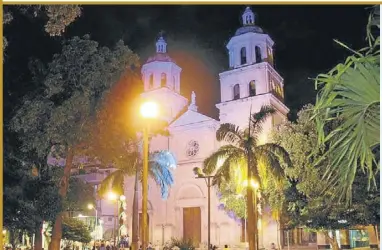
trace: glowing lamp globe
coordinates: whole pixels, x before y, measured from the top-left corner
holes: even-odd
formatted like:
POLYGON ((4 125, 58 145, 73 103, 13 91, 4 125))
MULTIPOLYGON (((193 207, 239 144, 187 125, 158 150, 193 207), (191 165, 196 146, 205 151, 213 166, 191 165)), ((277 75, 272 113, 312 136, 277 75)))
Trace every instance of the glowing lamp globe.
POLYGON ((147 118, 155 118, 157 117, 159 113, 159 109, 157 104, 154 102, 146 102, 144 103, 143 103, 140 109, 140 114, 141 112, 142 117, 147 118))
POLYGON ((111 192, 109 192, 108 195, 108 199, 111 200, 116 200, 117 199, 117 195, 115 193, 111 192))
POLYGON ((125 201, 126 199, 127 198, 123 195, 120 196, 120 201, 125 201))
POLYGON ((251 180, 251 185, 254 189, 258 189, 259 188, 259 184, 252 179, 251 180))

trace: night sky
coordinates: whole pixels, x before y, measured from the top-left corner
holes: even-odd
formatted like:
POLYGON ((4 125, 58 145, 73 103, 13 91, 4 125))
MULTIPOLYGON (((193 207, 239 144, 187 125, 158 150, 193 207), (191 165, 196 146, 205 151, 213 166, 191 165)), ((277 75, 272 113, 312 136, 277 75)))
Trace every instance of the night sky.
MULTIPOLYGON (((241 25, 241 15, 246 6, 242 5, 212 6, 181 5, 167 6, 83 6, 83 15, 69 27, 63 37, 52 38, 43 31, 44 18, 32 18, 24 15, 16 14, 13 22, 5 27, 5 35, 9 41, 9 46, 5 54, 4 72, 5 104, 5 117, 14 108, 25 93, 38 87, 38 83, 33 83, 28 68, 29 58, 36 58, 49 63, 53 54, 59 52, 62 41, 76 35, 81 36, 88 34, 102 45, 111 46, 121 39, 145 61, 155 51, 155 41, 160 31, 164 31, 170 55, 183 70, 181 77, 181 93, 189 99, 192 89, 196 92, 199 112, 218 118, 215 103, 219 102, 219 88, 218 73, 228 69, 228 58, 225 46, 234 33, 241 25)), ((301 105, 315 101, 314 82, 308 77, 314 77, 319 73, 324 73, 346 58, 349 52, 335 43, 332 39, 338 39, 356 50, 366 45, 365 38, 369 6, 295 6, 269 6, 250 6, 256 14, 256 24, 269 34, 275 42, 275 67, 284 79, 286 103, 291 109, 292 118, 301 105)), ((136 85, 127 88, 137 89, 136 85)))

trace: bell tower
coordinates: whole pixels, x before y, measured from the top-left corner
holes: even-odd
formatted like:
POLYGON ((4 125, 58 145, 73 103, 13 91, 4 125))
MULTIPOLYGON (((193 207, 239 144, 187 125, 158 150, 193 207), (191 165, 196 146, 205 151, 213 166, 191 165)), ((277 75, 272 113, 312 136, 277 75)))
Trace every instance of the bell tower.
POLYGON ((255 13, 247 6, 242 15, 242 27, 238 28, 235 33, 226 46, 228 50, 229 62, 229 70, 219 74, 221 91, 221 102, 216 105, 219 110, 221 123, 232 123, 245 128, 248 126, 248 120, 250 113, 258 112, 263 105, 270 105, 277 111, 264 127, 270 127, 282 121, 290 110, 284 105, 283 79, 273 67, 273 49, 274 42, 269 35, 264 32, 256 23, 257 22, 255 13))
POLYGON ((162 34, 161 33, 156 42, 156 54, 149 58, 142 67, 141 71, 144 88, 144 93, 141 94, 142 97, 156 102, 160 104, 162 117, 165 120, 169 122, 188 104, 188 100, 180 94, 180 79, 181 69, 171 58, 167 53, 167 44, 162 34))

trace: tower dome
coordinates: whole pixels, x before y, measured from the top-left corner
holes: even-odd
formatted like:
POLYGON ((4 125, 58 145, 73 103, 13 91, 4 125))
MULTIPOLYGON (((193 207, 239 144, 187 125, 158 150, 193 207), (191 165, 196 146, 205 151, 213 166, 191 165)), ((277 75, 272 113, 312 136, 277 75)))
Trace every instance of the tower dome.
POLYGON ((235 35, 236 36, 251 32, 254 33, 258 33, 262 34, 264 33, 262 29, 258 26, 255 25, 255 20, 256 16, 254 12, 252 11, 250 7, 246 7, 246 8, 243 14, 242 15, 242 22, 243 26, 236 30, 235 35))
POLYGON ((156 43, 156 53, 154 56, 147 58, 149 59, 145 62, 147 63, 156 61, 165 62, 174 62, 167 53, 167 44, 161 33, 156 43))

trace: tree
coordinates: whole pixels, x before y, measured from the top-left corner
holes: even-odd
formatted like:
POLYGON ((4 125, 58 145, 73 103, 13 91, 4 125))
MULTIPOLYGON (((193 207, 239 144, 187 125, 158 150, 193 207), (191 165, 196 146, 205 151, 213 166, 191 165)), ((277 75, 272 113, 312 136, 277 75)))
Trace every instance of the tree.
POLYGON ((333 163, 327 165, 325 177, 331 179, 330 188, 334 186, 340 198, 344 198, 351 202, 351 188, 358 168, 368 173, 369 181, 375 182, 375 168, 379 169, 379 162, 374 155, 379 154, 380 136, 380 64, 379 60, 380 54, 379 50, 380 40, 379 35, 375 40, 369 29, 375 24, 379 29, 379 6, 375 6, 368 27, 368 33, 369 47, 356 51, 352 50, 345 45, 337 41, 341 45, 355 53, 346 59, 344 63, 339 64, 326 74, 320 74, 316 79, 316 87, 318 91, 314 115, 318 129, 318 141, 320 145, 325 145, 329 148, 320 160, 329 155, 333 163), (326 126, 334 122, 340 124, 333 130, 327 131, 326 126))
POLYGON ((13 248, 16 248, 16 244, 18 243, 20 234, 33 234, 36 224, 36 220, 34 216, 38 211, 35 206, 33 197, 29 196, 27 191, 30 190, 29 184, 33 178, 31 166, 23 160, 24 155, 20 153, 18 141, 14 139, 14 135, 11 133, 5 137, 4 160, 4 170, 3 174, 4 176, 4 194, 3 198, 4 210, 4 219, 3 217, 4 226, 9 232, 10 237, 9 238, 13 248))
MULTIPOLYGON (((105 95, 116 82, 120 79, 123 74, 128 74, 132 66, 138 64, 138 57, 126 46, 121 41, 112 49, 98 46, 97 42, 90 40, 88 35, 83 38, 75 37, 71 39, 64 45, 61 53, 54 56, 52 61, 43 72, 43 88, 29 96, 17 112, 12 122, 12 129, 18 133, 23 143, 22 150, 36 152, 39 157, 46 158, 52 150, 56 152, 56 157, 61 157, 65 159, 64 173, 60 182, 59 193, 63 200, 66 197, 73 160, 76 154, 83 155, 87 140, 91 135, 91 128, 96 118, 96 111, 100 106, 105 95)), ((61 236, 62 213, 57 216, 53 229, 52 238, 50 245, 51 250, 58 250, 61 236)))
POLYGON ((366 177, 359 172, 356 179, 357 185, 353 185, 353 189, 354 201, 352 207, 347 207, 344 202, 334 202, 331 197, 337 192, 332 188, 328 190, 324 188, 328 185, 327 179, 322 179, 323 171, 326 167, 331 162, 328 158, 319 165, 316 165, 316 159, 319 159, 324 153, 325 148, 320 152, 316 151, 317 146, 315 145, 318 134, 315 122, 310 118, 313 112, 313 105, 306 105, 298 114, 298 118, 296 122, 286 122, 278 126, 272 133, 272 140, 280 145, 289 152, 293 167, 285 170, 289 178, 289 185, 285 186, 283 193, 284 195, 283 199, 287 209, 281 209, 287 218, 285 225, 286 228, 292 228, 300 226, 305 226, 311 230, 324 232, 333 249, 338 249, 338 244, 334 237, 329 235, 330 230, 344 229, 354 226, 374 224, 379 220, 379 213, 375 210, 379 205, 379 199, 378 190, 367 191, 365 181, 366 177))
MULTIPOLYGON (((379 188, 372 191, 367 189, 367 182, 365 182, 365 177, 362 173, 358 173, 353 184, 353 201, 350 206, 344 202, 334 202, 332 196, 335 190, 330 193, 325 193, 318 196, 309 197, 297 189, 295 184, 299 184, 299 180, 292 184, 292 187, 285 192, 286 201, 288 205, 288 209, 287 213, 290 220, 287 225, 288 229, 299 226, 304 226, 313 231, 321 232, 325 235, 333 249, 340 249, 334 233, 330 235, 331 231, 343 229, 348 229, 360 226, 374 225, 373 226, 379 225, 380 214, 379 209, 380 205, 379 188)), ((377 235, 377 230, 375 230, 377 235)))
POLYGON ((247 190, 247 213, 248 221, 253 223, 249 223, 247 229, 250 250, 257 249, 257 219, 253 202, 254 200, 253 189, 250 184, 255 179, 258 183, 260 187, 269 176, 274 176, 275 179, 281 180, 283 173, 283 167, 290 167, 290 162, 288 154, 280 145, 269 143, 259 145, 258 138, 262 130, 262 124, 271 114, 275 112, 271 107, 263 106, 258 113, 250 114, 248 128, 242 130, 238 127, 232 124, 222 124, 216 133, 216 137, 219 142, 223 141, 229 144, 221 147, 210 156, 206 158, 203 164, 203 171, 207 174, 211 174, 217 171, 213 180, 213 184, 219 186, 224 182, 228 182, 232 179, 235 179, 237 188, 242 188, 244 179, 248 181, 247 190), (218 165, 221 161, 221 166, 218 165))
MULTIPOLYGON (((53 36, 57 36, 62 35, 66 27, 76 20, 81 14, 81 9, 79 5, 20 5, 16 6, 4 6, 3 24, 7 24, 11 23, 14 18, 14 12, 19 12, 23 14, 28 15, 35 17, 43 17, 48 19, 45 25, 45 30, 49 35, 53 36)), ((3 37, 4 51, 6 48, 8 43, 7 38, 3 37)))
POLYGON ((62 238, 66 240, 71 242, 75 241, 83 243, 88 243, 91 241, 91 237, 90 232, 88 228, 85 223, 78 219, 74 218, 65 218, 63 221, 63 233, 62 238))
MULTIPOLYGON (((124 158, 127 161, 122 165, 116 165, 117 169, 103 180, 99 192, 103 194, 110 189, 115 190, 120 194, 123 194, 124 177, 131 176, 135 173, 134 195, 133 202, 133 233, 132 237, 133 249, 138 249, 136 245, 138 241, 138 218, 139 214, 138 207, 138 184, 141 177, 142 165, 142 160, 138 152, 133 152, 127 153, 126 151, 124 158)), ((151 153, 149 157, 149 174, 156 182, 158 186, 160 186, 162 198, 167 199, 169 192, 169 188, 174 183, 172 171, 170 170, 176 168, 176 161, 174 155, 170 152, 166 150, 151 153)))

